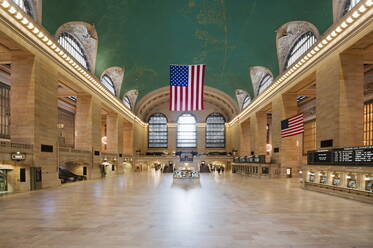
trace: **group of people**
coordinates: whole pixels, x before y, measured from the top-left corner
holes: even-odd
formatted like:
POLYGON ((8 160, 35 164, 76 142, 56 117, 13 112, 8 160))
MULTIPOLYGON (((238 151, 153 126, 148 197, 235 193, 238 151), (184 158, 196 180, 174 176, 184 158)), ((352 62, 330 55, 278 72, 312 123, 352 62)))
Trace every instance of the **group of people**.
POLYGON ((218 165, 213 165, 211 168, 212 172, 213 171, 219 172, 217 173, 220 174, 224 173, 225 168, 223 168, 225 167, 220 165, 216 166, 218 165))

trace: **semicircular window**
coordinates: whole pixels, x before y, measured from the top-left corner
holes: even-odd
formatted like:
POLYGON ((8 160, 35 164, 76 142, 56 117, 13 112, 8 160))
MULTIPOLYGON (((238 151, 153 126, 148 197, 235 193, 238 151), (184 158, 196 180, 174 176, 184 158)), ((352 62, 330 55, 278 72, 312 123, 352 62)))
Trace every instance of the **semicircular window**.
POLYGON ((104 74, 101 79, 101 83, 114 95, 116 95, 115 87, 113 82, 111 78, 108 75, 104 74))
POLYGON ((85 68, 89 70, 89 66, 88 62, 87 57, 84 50, 78 41, 74 36, 69 33, 65 32, 62 32, 57 40, 60 45, 71 55, 85 68))
POLYGON ((167 120, 166 116, 160 113, 157 113, 152 115, 149 119, 148 126, 148 147, 151 148, 167 148, 168 146, 168 135, 167 124, 167 120))
POLYGON ((248 95, 247 95, 244 100, 242 105, 242 109, 245 109, 251 102, 251 97, 248 95))
POLYGON ((206 148, 224 148, 225 146, 225 118, 219 113, 212 113, 207 117, 206 122, 206 148))
POLYGON ((347 0, 345 6, 343 14, 345 15, 348 12, 356 5, 361 1, 359 0, 347 0))
POLYGON ((197 123, 196 118, 192 115, 188 113, 187 113, 180 115, 177 120, 177 148, 196 148, 197 146, 197 123))
POLYGON ((285 64, 285 69, 287 69, 296 61, 303 55, 307 52, 309 48, 310 48, 315 44, 317 40, 315 35, 311 32, 309 31, 300 36, 299 37, 294 44, 289 53, 285 64))
POLYGON ((24 12, 31 16, 32 16, 33 10, 32 12, 32 8, 29 2, 30 1, 24 0, 13 0, 13 2, 19 6, 24 12))
POLYGON ((123 99, 123 103, 127 108, 131 110, 132 108, 131 102, 128 96, 124 96, 123 99))
POLYGON ((257 95, 261 94, 272 82, 273 80, 273 78, 268 72, 261 80, 259 84, 258 91, 257 95))

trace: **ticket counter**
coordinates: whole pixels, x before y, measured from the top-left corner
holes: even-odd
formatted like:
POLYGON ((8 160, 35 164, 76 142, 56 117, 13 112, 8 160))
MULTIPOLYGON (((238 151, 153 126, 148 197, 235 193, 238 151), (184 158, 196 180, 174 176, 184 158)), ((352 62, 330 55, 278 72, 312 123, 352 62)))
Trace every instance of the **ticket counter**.
POLYGON ((347 188, 354 189, 358 188, 357 187, 357 179, 355 175, 348 175, 346 176, 347 182, 347 188))
POLYGON ((341 178, 339 173, 334 173, 331 175, 332 179, 332 185, 335 186, 341 186, 341 178))
POLYGON ((319 175, 319 183, 322 184, 327 184, 327 173, 325 172, 320 172, 319 175))
POLYGON ((368 175, 370 176, 366 176, 364 179, 365 183, 365 190, 371 192, 373 192, 373 175, 368 175))
POLYGON ((314 183, 316 182, 316 176, 315 172, 311 172, 313 171, 307 173, 310 175, 308 177, 308 181, 314 183))

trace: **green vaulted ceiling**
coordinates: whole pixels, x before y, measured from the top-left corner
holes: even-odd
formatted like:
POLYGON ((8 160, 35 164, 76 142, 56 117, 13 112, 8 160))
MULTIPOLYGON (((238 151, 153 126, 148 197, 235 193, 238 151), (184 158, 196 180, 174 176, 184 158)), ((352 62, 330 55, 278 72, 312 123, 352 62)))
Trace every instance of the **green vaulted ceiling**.
POLYGON ((227 93, 235 100, 235 90, 239 88, 252 92, 248 66, 263 66, 268 67, 276 77, 279 71, 278 67, 275 38, 275 31, 284 23, 296 20, 302 20, 312 22, 322 34, 332 23, 332 0, 43 0, 43 24, 53 35, 60 25, 72 21, 84 21, 95 25, 99 38, 99 42, 96 75, 100 75, 106 68, 113 66, 121 66, 125 68, 124 86, 121 93, 137 88, 141 97, 153 90, 168 85, 169 69, 169 64, 186 64, 203 63, 207 65, 206 85, 215 87, 227 93))

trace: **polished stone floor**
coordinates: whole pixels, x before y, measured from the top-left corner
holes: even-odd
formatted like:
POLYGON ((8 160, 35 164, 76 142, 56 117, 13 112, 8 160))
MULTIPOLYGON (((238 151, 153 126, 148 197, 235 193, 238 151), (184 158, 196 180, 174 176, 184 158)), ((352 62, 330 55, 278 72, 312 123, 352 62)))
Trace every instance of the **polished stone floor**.
POLYGON ((132 174, 102 180, 65 185, 59 188, 0 197, 0 247, 35 247, 42 248, 63 247, 90 248, 99 247, 103 248, 114 247, 214 247, 275 247, 311 247, 320 248, 339 247, 373 247, 373 205, 353 201, 309 191, 302 190, 296 180, 281 180, 255 179, 227 173, 226 175, 203 174, 199 184, 190 182, 174 183, 170 174, 162 175, 154 171, 147 173, 132 174))

